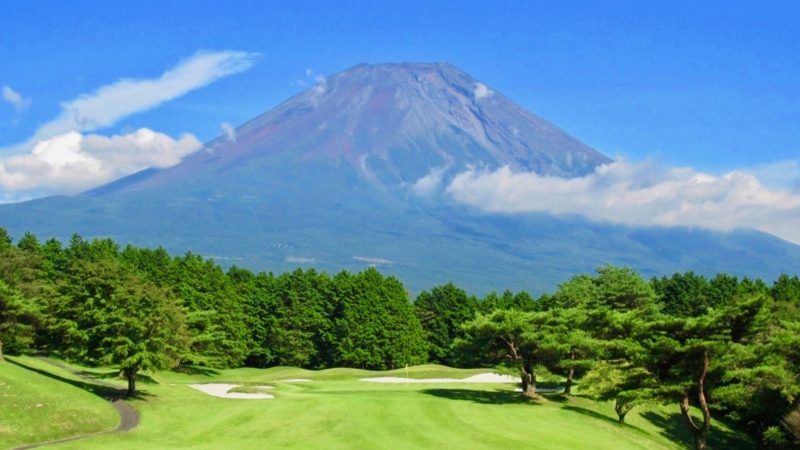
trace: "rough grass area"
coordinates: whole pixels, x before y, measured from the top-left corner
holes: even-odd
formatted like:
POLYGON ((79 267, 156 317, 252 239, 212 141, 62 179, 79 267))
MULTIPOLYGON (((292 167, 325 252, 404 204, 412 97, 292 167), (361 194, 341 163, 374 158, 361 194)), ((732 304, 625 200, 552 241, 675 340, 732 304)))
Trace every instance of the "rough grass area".
POLYGON ((113 429, 119 421, 119 417, 114 409, 102 398, 83 388, 85 384, 69 373, 32 358, 24 357, 7 357, 6 362, 0 362, 0 448, 9 448, 21 445, 113 429))
MULTIPOLYGON (((372 449, 427 449, 454 448, 487 449, 553 449, 576 448, 609 449, 684 449, 688 441, 677 407, 640 408, 629 414, 629 425, 617 425, 612 405, 577 397, 566 399, 558 395, 550 395, 537 402, 529 402, 513 391, 515 385, 463 384, 381 384, 362 382, 359 378, 375 376, 408 376, 414 378, 466 378, 486 370, 465 370, 428 365, 384 372, 343 369, 313 371, 291 368, 216 370, 201 368, 185 368, 175 372, 160 372, 138 384, 144 394, 131 402, 141 413, 140 425, 131 432, 104 435, 60 445, 62 449, 230 448, 245 449, 279 448, 372 449), (260 384, 275 387, 266 391, 278 397, 269 401, 249 401, 215 398, 189 388, 186 383, 239 383, 246 390, 260 384), (284 381, 297 378, 313 380, 299 383, 284 381)), ((710 441, 712 448, 724 449, 751 448, 751 444, 716 421, 710 441)))

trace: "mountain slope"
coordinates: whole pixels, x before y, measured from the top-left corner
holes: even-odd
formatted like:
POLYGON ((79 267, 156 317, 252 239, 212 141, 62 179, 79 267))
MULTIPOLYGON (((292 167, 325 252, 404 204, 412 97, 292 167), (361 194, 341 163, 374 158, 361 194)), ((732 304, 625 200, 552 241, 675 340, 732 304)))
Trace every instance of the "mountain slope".
POLYGON ((28 229, 42 236, 66 237, 74 231, 87 236, 112 236, 120 241, 146 245, 162 244, 175 253, 190 250, 219 259, 221 263, 243 265, 258 270, 284 271, 300 265, 334 271, 376 265, 386 272, 397 274, 414 291, 452 280, 478 293, 507 288, 545 291, 574 273, 589 271, 604 263, 627 264, 649 275, 689 269, 708 274, 720 271, 770 278, 799 267, 800 248, 763 233, 745 231, 724 233, 682 229, 637 229, 593 223, 579 218, 556 218, 543 215, 486 215, 457 204, 440 190, 418 190, 427 176, 445 179, 471 166, 494 168, 507 165, 516 170, 531 170, 541 174, 571 177, 585 174, 611 160, 448 64, 357 65, 324 81, 238 128, 234 139, 220 137, 172 168, 144 171, 71 198, 57 197, 0 207, 0 224, 17 235, 28 229))

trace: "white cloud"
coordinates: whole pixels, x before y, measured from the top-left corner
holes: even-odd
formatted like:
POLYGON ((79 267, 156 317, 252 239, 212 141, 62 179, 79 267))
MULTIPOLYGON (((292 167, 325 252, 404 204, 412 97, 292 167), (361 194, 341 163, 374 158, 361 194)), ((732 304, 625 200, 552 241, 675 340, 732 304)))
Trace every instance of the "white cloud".
POLYGON ((176 140, 167 135, 143 128, 133 133, 108 137, 92 134, 86 135, 73 131, 38 142, 28 154, 12 156, 0 159, 0 186, 4 191, 16 193, 18 198, 26 192, 75 193, 150 167, 162 168, 177 164, 184 156, 200 149, 202 145, 198 139, 190 134, 185 134, 176 140))
POLYGON ((304 70, 305 79, 298 79, 292 83, 298 86, 304 88, 311 84, 312 86, 308 91, 308 99, 315 108, 318 104, 321 96, 327 92, 328 88, 327 78, 324 75, 316 73, 313 69, 309 68, 304 70))
POLYGON ((316 258, 303 257, 291 256, 287 256, 284 261, 291 264, 315 264, 319 262, 316 258))
POLYGON ((435 191, 438 188, 442 181, 444 174, 448 168, 447 166, 432 168, 429 173, 417 180, 412 186, 412 190, 418 195, 428 195, 435 191))
POLYGON ((784 190, 765 187, 755 176, 742 171, 735 171, 719 176, 698 172, 689 168, 663 168, 651 162, 637 163, 618 161, 597 168, 595 172, 579 178, 561 178, 526 172, 513 173, 507 166, 493 171, 475 169, 466 171, 456 176, 446 188, 446 192, 457 200, 489 212, 509 213, 541 212, 562 215, 578 214, 599 221, 636 226, 693 226, 724 231, 752 227, 800 244, 800 194, 784 190))
POLYGON ((307 77, 312 78, 313 74, 314 86, 310 90, 310 101, 315 108, 318 104, 321 96, 326 93, 328 89, 327 80, 325 76, 320 74, 315 75, 311 69, 307 69, 306 72, 307 77))
POLYGON ((27 142, 11 148, 3 149, 2 153, 18 153, 27 152, 40 141, 74 131, 84 132, 92 131, 111 126, 129 115, 145 111, 206 85, 220 78, 247 70, 252 66, 257 55, 253 53, 238 51, 221 51, 219 52, 200 52, 185 60, 155 79, 122 79, 116 82, 102 87, 90 94, 84 94, 74 99, 61 104, 62 112, 58 117, 40 127, 34 135, 27 142))
POLYGON ((386 266, 395 264, 395 262, 391 260, 383 258, 379 258, 360 256, 353 256, 353 259, 357 261, 366 263, 370 266, 386 266))
POLYGON ((31 104, 31 100, 23 97, 22 95, 15 91, 8 85, 4 85, 2 88, 2 98, 7 102, 12 105, 17 112, 23 112, 29 108, 31 104))
POLYGON ((222 122, 221 127, 223 131, 227 137, 229 141, 234 142, 236 142, 237 137, 236 130, 231 124, 227 122, 222 122))
POLYGON ((476 100, 488 97, 492 95, 493 91, 488 88, 485 84, 481 83, 476 83, 473 93, 476 100))
POLYGON ((312 94, 314 99, 317 100, 319 96, 326 92, 328 87, 326 78, 322 75, 318 75, 314 77, 315 83, 314 87, 312 89, 312 94))
MULTIPOLYGON (((185 155, 201 148, 201 143, 192 135, 186 134, 176 140, 166 135, 143 128, 133 133, 108 137, 84 133, 111 126, 129 115, 148 110, 226 76, 241 72, 251 67, 257 54, 240 51, 221 51, 217 52, 199 52, 153 79, 123 79, 61 104, 62 110, 59 116, 43 125, 24 143, 0 150, 0 155, 11 155, 0 158, 0 188, 1 200, 18 200, 40 195, 56 193, 74 193, 149 167, 166 167, 177 163, 185 155)), ((13 104, 27 101, 5 85, 2 96, 13 104)))

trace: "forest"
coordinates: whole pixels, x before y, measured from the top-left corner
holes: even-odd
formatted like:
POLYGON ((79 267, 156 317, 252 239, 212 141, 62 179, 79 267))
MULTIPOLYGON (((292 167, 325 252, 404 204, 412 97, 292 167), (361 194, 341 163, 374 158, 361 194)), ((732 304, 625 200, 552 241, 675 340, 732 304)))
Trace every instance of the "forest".
POLYGON ((625 267, 602 266, 595 273, 574 275, 553 292, 535 296, 507 291, 476 298, 452 283, 434 287, 411 298, 400 280, 371 268, 354 274, 346 271, 331 275, 310 269, 276 274, 220 265, 195 253, 173 256, 162 248, 122 247, 110 239, 86 240, 75 234, 66 244, 54 239, 42 242, 30 232, 15 240, 0 227, 0 354, 52 354, 81 364, 115 367, 128 382, 128 394, 135 395, 137 373, 192 365, 218 368, 292 366, 315 369, 335 367, 390 369, 429 362, 456 367, 504 367, 519 374, 523 397, 537 398, 537 383, 543 375, 557 376, 564 395, 579 395, 613 403, 620 423, 635 406, 652 403, 672 404, 680 411, 698 449, 704 448, 714 420, 724 419, 738 425, 766 448, 796 448, 800 425, 800 278, 786 274, 771 282, 721 273, 711 278, 688 272, 648 279, 625 267))

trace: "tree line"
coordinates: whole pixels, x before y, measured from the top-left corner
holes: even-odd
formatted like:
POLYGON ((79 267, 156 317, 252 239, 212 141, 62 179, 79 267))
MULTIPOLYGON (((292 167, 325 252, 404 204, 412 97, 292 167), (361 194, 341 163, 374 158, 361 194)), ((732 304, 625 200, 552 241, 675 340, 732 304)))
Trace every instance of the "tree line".
POLYGON ((116 366, 128 381, 130 395, 136 392, 136 376, 140 371, 195 365, 221 368, 287 365, 316 369, 343 366, 370 369, 389 369, 428 362, 460 367, 495 367, 503 364, 519 372, 524 396, 537 398, 537 375, 544 371, 561 376, 564 395, 578 394, 614 403, 620 423, 631 409, 643 403, 673 403, 680 411, 698 449, 703 449, 715 416, 736 422, 767 448, 795 446, 800 381, 800 279, 784 274, 770 285, 761 280, 720 274, 710 279, 690 272, 646 280, 631 269, 609 266, 568 279, 554 292, 535 298, 525 292, 492 293, 480 299, 450 283, 419 293, 412 302, 401 281, 371 268, 357 273, 343 271, 332 276, 309 268, 278 275, 235 267, 225 270, 212 260, 190 253, 174 257, 162 248, 121 247, 111 239, 86 240, 75 234, 66 245, 53 238, 42 243, 30 232, 15 241, 0 227, 0 353, 45 352, 86 364, 116 366))

